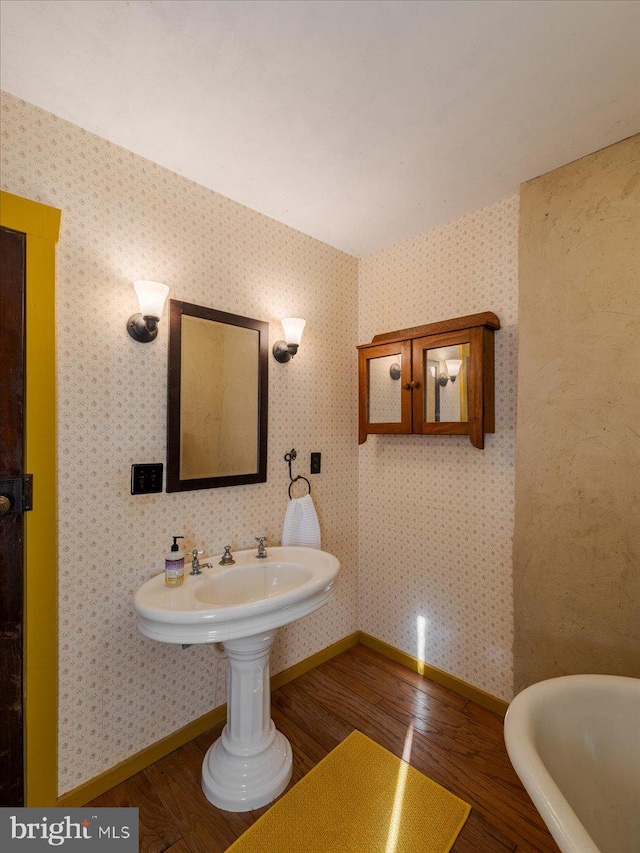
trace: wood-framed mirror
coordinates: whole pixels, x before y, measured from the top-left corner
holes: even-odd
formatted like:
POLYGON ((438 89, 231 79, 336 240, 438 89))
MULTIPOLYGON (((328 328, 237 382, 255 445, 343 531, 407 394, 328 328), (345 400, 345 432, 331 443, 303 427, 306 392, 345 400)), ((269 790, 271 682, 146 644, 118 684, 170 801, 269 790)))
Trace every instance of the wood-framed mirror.
POLYGON ((167 435, 167 492, 181 491, 265 482, 267 478, 268 369, 268 323, 176 300, 170 300, 167 435))

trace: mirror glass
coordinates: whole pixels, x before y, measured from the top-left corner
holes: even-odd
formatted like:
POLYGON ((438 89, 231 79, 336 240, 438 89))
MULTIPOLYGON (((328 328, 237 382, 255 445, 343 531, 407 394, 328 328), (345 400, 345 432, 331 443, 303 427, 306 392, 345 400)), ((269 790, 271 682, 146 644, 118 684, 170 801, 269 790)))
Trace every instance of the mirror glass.
POLYGON ((468 391, 469 343, 459 345, 425 350, 423 372, 425 386, 423 415, 425 422, 468 422, 468 391))
POLYGON ((180 478, 185 479, 257 473, 259 462, 257 449, 258 427, 258 379, 259 333, 255 330, 184 315, 181 319, 181 413, 180 478))
POLYGON ((401 353, 368 359, 368 383, 369 387, 368 400, 369 407, 368 416, 369 423, 392 423, 401 422, 401 382, 400 378, 401 366, 401 353))
POLYGON ((171 315, 169 365, 167 491, 174 491, 266 481, 267 363, 268 325, 260 321, 171 300, 171 315))

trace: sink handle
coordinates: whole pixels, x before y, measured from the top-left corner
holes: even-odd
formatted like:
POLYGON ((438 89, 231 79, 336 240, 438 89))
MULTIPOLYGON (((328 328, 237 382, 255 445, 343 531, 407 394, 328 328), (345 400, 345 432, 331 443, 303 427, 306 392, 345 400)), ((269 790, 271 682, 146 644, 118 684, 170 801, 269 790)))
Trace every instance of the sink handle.
POLYGON ((255 539, 258 543, 258 552, 256 557, 261 559, 267 557, 267 553, 264 544, 267 538, 266 536, 262 537, 255 537, 255 539))

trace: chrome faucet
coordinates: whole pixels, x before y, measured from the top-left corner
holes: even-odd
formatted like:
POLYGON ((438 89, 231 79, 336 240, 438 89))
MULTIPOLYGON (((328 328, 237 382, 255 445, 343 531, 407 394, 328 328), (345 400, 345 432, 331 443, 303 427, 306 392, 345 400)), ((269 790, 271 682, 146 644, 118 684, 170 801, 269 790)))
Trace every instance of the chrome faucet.
POLYGON ((212 564, 208 563, 200 564, 198 557, 204 552, 196 549, 187 553, 192 557, 192 559, 190 575, 200 575, 203 568, 212 568, 212 564))
POLYGON ((267 558, 267 554, 266 549, 264 544, 267 537, 254 537, 258 543, 258 551, 256 557, 261 559, 263 558, 267 558))
POLYGON ((220 561, 219 560, 219 565, 224 566, 232 565, 236 562, 233 558, 231 552, 231 546, 227 545, 228 546, 224 546, 224 553, 220 561))

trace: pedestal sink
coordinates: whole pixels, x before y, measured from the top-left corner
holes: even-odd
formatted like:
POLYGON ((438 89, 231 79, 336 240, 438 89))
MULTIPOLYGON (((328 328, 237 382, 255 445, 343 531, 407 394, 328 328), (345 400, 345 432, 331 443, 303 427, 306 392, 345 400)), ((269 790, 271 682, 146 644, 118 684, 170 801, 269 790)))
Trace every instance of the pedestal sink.
POLYGON ((229 567, 219 567, 218 558, 207 558, 215 565, 195 577, 186 573, 184 585, 177 588, 166 587, 163 573, 146 582, 135 594, 134 603, 140 632, 151 639, 176 644, 222 643, 228 657, 227 722, 220 737, 208 750, 203 763, 202 788, 208 800, 222 809, 238 812, 259 808, 275 799, 286 787, 291 777, 292 755, 288 741, 275 727, 270 717, 269 654, 278 628, 317 610, 333 597, 340 564, 334 556, 324 551, 300 547, 272 547, 265 559, 256 558, 256 549, 234 553, 236 564, 229 567))

